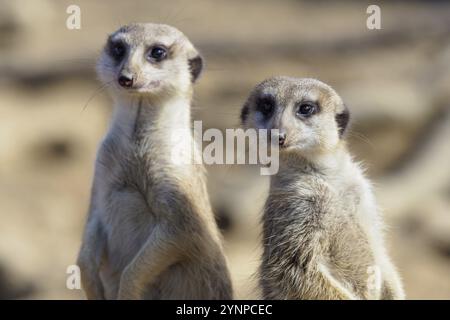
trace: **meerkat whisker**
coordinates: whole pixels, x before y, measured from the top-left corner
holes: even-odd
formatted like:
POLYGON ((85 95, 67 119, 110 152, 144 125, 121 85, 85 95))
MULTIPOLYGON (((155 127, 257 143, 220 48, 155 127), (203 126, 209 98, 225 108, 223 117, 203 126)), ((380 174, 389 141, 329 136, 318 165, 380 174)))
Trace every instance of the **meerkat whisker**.
POLYGON ((95 90, 88 99, 84 106, 82 110, 83 113, 87 107, 92 100, 99 94, 101 93, 106 89, 107 89, 112 82, 111 80, 110 82, 103 84, 96 89, 95 90))

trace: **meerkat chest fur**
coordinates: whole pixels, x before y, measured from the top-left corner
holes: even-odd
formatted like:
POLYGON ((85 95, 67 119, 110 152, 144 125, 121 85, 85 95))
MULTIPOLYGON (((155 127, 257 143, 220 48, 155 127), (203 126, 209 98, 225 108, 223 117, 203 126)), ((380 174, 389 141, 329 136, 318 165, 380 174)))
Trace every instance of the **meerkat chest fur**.
MULTIPOLYGON (((280 160, 280 172, 272 178, 270 193, 275 195, 286 192, 294 197, 302 196, 310 199, 311 203, 320 203, 315 214, 319 220, 337 219, 345 217, 354 221, 370 234, 374 234, 371 229, 379 227, 377 208, 370 183, 364 176, 362 171, 358 164, 354 162, 352 158, 344 146, 338 148, 331 154, 313 158, 312 157, 304 158, 298 155, 283 155, 280 160), (329 211, 336 212, 330 215, 329 211)), ((275 197, 272 197, 273 201, 277 201, 275 197)), ((325 221, 323 225, 329 225, 325 221)))
MULTIPOLYGON (((193 139, 190 126, 190 100, 183 98, 165 101, 162 105, 140 99, 125 101, 118 101, 119 106, 117 106, 110 129, 102 144, 98 157, 100 184, 106 184, 108 188, 98 188, 102 190, 108 190, 112 187, 118 189, 135 189, 152 198, 148 201, 157 208, 161 202, 169 202, 174 188, 187 192, 190 188, 188 184, 200 184, 203 179, 203 168, 192 164, 193 153, 198 151, 193 139)), ((105 201, 109 201, 106 197, 105 201)))
POLYGON ((280 263, 285 265, 285 270, 296 271, 291 281, 304 274, 301 286, 285 286, 283 295, 294 297, 298 294, 304 297, 309 296, 305 292, 316 286, 314 268, 324 265, 337 276, 344 279, 352 279, 352 286, 359 292, 365 292, 367 275, 366 271, 369 266, 378 264, 382 253, 377 253, 380 241, 379 235, 378 216, 370 186, 362 174, 361 170, 346 151, 342 150, 337 154, 312 161, 295 155, 281 155, 279 173, 273 177, 264 215, 265 253, 266 268, 262 273, 266 275, 278 275, 280 263), (282 254, 294 257, 293 260, 279 259, 283 261, 269 262, 282 254), (361 267, 355 268, 351 263, 357 259, 361 267), (294 290, 291 294, 288 290, 294 290))
POLYGON ((166 170, 173 173, 179 171, 186 172, 187 165, 192 164, 192 156, 194 149, 194 141, 192 137, 190 125, 190 102, 188 98, 177 98, 162 102, 153 102, 142 99, 135 101, 130 101, 125 107, 123 106, 117 109, 109 135, 117 137, 117 134, 121 135, 118 142, 123 149, 127 149, 135 157, 136 161, 149 162, 150 167, 154 167, 160 170, 166 170))

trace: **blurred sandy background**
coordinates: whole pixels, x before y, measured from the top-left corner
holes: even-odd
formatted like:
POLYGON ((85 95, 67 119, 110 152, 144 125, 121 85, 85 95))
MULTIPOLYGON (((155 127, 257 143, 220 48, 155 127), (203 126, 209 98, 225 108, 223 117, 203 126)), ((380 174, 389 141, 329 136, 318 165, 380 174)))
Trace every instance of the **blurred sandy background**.
MULTIPOLYGON (((226 128, 237 126, 240 107, 253 86, 266 77, 279 74, 303 77, 316 77, 334 86, 352 110, 353 126, 349 136, 351 147, 357 159, 363 161, 376 185, 378 198, 389 224, 388 241, 390 252, 403 277, 408 299, 450 299, 450 43, 450 4, 443 1, 389 1, 378 3, 382 10, 382 31, 366 30, 367 3, 363 1, 309 1, 223 0, 177 1, 157 0, 135 1, 31 1, 0 1, 0 298, 53 299, 84 298, 81 291, 65 289, 66 267, 75 262, 87 208, 96 147, 105 131, 110 113, 110 100, 104 92, 99 92, 94 72, 95 59, 108 34, 127 22, 161 22, 173 25, 185 32, 205 56, 207 67, 196 89, 194 118, 204 120, 204 127, 226 128), (68 30, 65 25, 69 4, 81 6, 82 30, 68 30)), ((256 294, 253 274, 258 263, 258 216, 265 197, 267 179, 251 179, 243 168, 209 167, 211 197, 225 234, 226 246, 238 298, 254 298, 256 294)))

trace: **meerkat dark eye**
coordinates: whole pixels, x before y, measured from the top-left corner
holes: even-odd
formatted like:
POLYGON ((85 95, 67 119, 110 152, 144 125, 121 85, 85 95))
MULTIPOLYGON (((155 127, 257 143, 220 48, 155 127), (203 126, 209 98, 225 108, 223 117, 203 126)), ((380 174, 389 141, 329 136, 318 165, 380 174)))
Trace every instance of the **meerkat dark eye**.
POLYGON ((156 61, 158 62, 164 60, 167 56, 167 49, 161 46, 156 46, 152 48, 148 54, 148 59, 152 61, 156 61))
POLYGON ((265 117, 269 117, 273 112, 275 108, 275 102, 273 98, 274 97, 266 96, 261 98, 257 101, 257 110, 262 113, 265 117))
POLYGON ((121 60, 124 56, 126 52, 126 48, 124 44, 120 42, 116 43, 111 44, 110 49, 110 53, 112 57, 116 60, 121 60))
POLYGON ((316 104, 309 102, 302 102, 297 105, 296 114, 298 117, 303 118, 309 117, 317 113, 319 110, 318 106, 316 104))

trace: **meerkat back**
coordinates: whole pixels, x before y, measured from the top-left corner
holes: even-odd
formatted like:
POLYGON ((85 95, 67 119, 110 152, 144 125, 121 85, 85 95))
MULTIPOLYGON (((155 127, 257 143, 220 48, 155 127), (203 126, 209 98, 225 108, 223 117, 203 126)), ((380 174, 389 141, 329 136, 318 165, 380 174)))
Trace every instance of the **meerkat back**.
POLYGON ((276 77, 263 82, 254 89, 242 110, 241 118, 244 128, 268 129, 279 129, 278 137, 270 142, 279 147, 279 171, 271 177, 271 185, 263 216, 263 253, 260 271, 260 281, 264 298, 271 299, 403 299, 404 295, 400 279, 384 248, 382 223, 369 182, 348 152, 345 143, 345 131, 349 121, 349 111, 335 91, 327 85, 315 79, 303 79, 284 77, 276 77))
POLYGON ((97 69, 100 79, 114 98, 115 110, 110 128, 99 149, 95 169, 90 208, 78 261, 82 274, 83 286, 88 299, 232 299, 232 289, 230 277, 221 242, 221 236, 215 223, 207 193, 203 166, 193 164, 192 157, 198 151, 190 130, 190 111, 193 87, 202 69, 202 58, 192 44, 180 31, 167 25, 151 24, 131 24, 121 28, 110 36, 99 60, 97 69))

